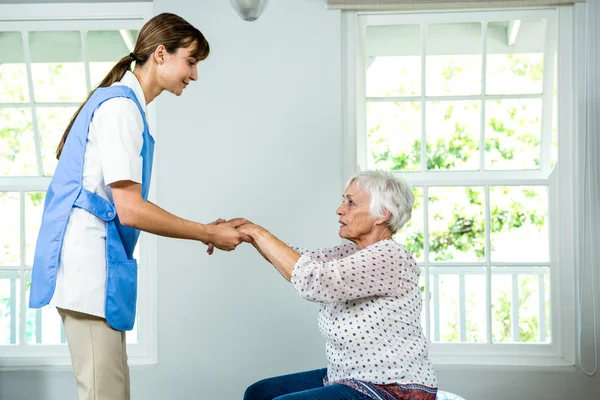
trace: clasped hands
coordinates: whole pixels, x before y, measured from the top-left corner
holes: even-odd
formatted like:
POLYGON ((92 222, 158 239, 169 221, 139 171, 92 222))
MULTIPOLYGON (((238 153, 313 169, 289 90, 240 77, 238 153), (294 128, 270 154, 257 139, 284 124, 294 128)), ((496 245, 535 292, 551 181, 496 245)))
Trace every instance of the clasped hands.
POLYGON ((228 221, 220 218, 207 225, 210 240, 202 243, 208 245, 207 252, 210 256, 214 251, 214 247, 224 251, 233 251, 237 246, 243 242, 252 243, 254 239, 260 232, 263 228, 243 218, 236 218, 228 221))

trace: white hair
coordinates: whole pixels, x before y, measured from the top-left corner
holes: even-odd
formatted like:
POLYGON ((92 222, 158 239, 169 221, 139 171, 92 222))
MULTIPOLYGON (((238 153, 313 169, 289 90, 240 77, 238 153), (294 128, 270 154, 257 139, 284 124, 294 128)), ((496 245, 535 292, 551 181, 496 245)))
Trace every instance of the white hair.
POLYGON ((391 214, 387 221, 387 225, 393 235, 399 230, 411 219, 414 202, 414 196, 412 188, 404 179, 395 176, 388 172, 380 171, 364 171, 358 173, 349 179, 346 188, 355 182, 358 188, 362 189, 368 194, 370 201, 370 213, 373 218, 384 218, 386 209, 391 214))

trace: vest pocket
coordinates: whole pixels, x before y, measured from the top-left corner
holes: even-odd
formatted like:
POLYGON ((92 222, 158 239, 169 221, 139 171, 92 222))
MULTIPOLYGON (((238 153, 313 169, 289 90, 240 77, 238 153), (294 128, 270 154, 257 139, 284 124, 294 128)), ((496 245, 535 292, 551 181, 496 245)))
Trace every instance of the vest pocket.
POLYGON ((106 298, 105 311, 106 319, 109 325, 113 328, 120 331, 127 331, 132 329, 135 322, 137 291, 137 261, 132 259, 121 261, 107 261, 107 267, 106 298))

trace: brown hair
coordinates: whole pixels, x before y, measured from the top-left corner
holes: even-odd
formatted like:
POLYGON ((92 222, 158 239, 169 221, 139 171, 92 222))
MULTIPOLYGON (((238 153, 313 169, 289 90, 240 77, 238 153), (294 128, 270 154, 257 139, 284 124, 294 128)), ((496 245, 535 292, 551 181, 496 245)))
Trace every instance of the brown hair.
MULTIPOLYGON (((120 59, 97 87, 108 87, 122 79, 127 71, 130 70, 132 61, 135 61, 137 66, 143 66, 152 55, 159 45, 163 45, 169 54, 173 54, 179 49, 195 44, 195 48, 191 55, 198 61, 202 61, 208 57, 210 50, 209 44, 201 32, 179 16, 169 13, 162 13, 152 18, 144 25, 139 33, 134 50, 131 54, 120 59)), ((65 131, 57 148, 56 157, 59 159, 70 131, 77 117, 84 106, 95 91, 94 89, 75 113, 65 131)))

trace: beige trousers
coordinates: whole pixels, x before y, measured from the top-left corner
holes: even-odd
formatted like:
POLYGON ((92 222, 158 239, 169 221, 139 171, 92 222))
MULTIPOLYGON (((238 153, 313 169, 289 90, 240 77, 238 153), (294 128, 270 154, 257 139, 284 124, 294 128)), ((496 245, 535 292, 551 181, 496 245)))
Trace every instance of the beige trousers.
POLYGON ((126 350, 125 332, 115 330, 109 326, 105 319, 98 317, 69 310, 57 308, 63 323, 77 385, 79 400, 130 400, 130 381, 126 350))

